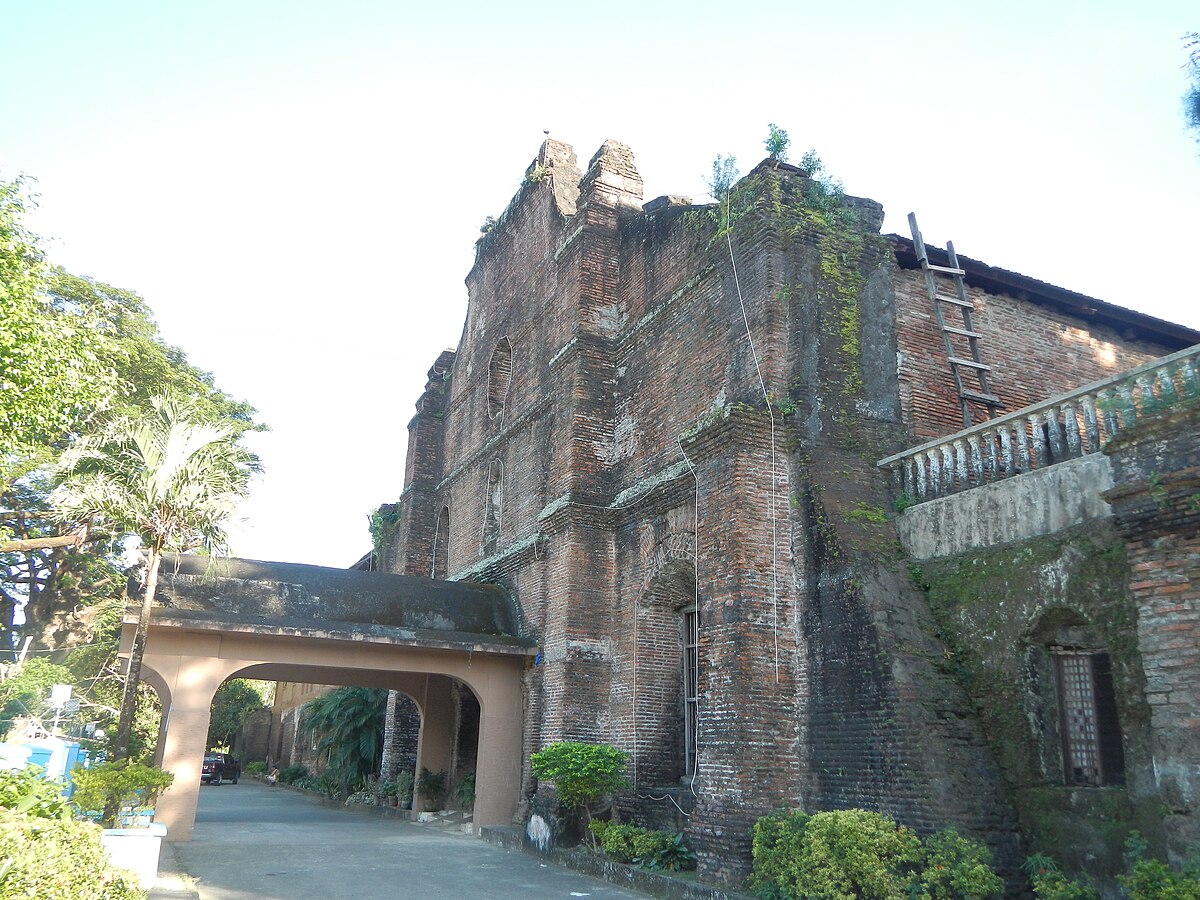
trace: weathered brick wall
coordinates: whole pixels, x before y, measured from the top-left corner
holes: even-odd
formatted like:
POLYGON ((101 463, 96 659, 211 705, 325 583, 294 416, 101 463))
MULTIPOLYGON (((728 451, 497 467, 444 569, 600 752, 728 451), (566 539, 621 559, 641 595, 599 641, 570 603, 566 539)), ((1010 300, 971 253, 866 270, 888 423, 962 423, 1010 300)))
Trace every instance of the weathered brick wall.
POLYGON ((1200 843, 1200 438, 1200 416, 1194 399, 1140 423, 1106 447, 1114 469, 1114 488, 1105 494, 1113 506, 1115 523, 1125 542, 1132 569, 1131 587, 1138 611, 1137 636, 1145 668, 1146 696, 1151 712, 1150 733, 1154 775, 1163 809, 1169 849, 1175 863, 1185 862, 1200 843))
POLYGON ((1138 613, 1129 591, 1129 566, 1125 546, 1109 520, 1101 519, 1056 533, 921 563, 913 576, 925 586, 940 630, 946 636, 949 653, 938 664, 943 671, 968 686, 993 754, 1014 797, 1027 852, 1047 852, 1068 869, 1111 881, 1124 867, 1124 841, 1132 829, 1138 829, 1160 852, 1163 832, 1149 737, 1150 706, 1146 703, 1143 659, 1134 636, 1138 613), (1073 786, 1066 784, 1059 717, 1059 700, 1049 648, 1060 629, 1086 630, 1109 654, 1124 755, 1122 783, 1103 786, 1073 786))
MULTIPOLYGON (((879 205, 853 198, 836 210, 796 170, 767 164, 753 174, 760 201, 741 206, 730 241, 719 238, 709 211, 678 200, 640 210, 641 184, 627 147, 606 143, 581 178, 569 148, 551 140, 495 229, 481 240, 468 282, 470 306, 439 421, 409 447, 428 463, 401 499, 409 512, 390 558, 393 571, 431 558, 435 517, 449 508, 448 570, 451 577, 501 583, 518 604, 523 632, 538 638, 542 656, 526 674, 526 754, 560 738, 610 742, 631 752, 636 789, 617 799, 618 814, 650 824, 673 823, 689 812, 687 830, 706 876, 736 883, 747 871, 750 829, 757 815, 784 804, 816 809, 861 805, 886 811, 921 829, 950 824, 989 839, 1009 868, 1015 860, 1015 817, 988 747, 961 686, 933 663, 945 653, 924 598, 905 573, 895 571, 896 539, 884 511, 888 491, 872 463, 905 436, 903 423, 938 434, 960 428, 957 400, 940 390, 942 342, 922 318, 910 273, 899 269, 878 233, 879 205), (701 611, 700 754, 696 773, 682 772, 680 616, 692 602, 701 611), (488 388, 492 354, 502 341, 511 370, 502 403, 488 388), (498 464, 502 499, 495 531, 488 527, 498 464)), ((997 368, 996 386, 1011 408, 1104 374, 1106 352, 1120 369, 1142 359, 1107 334, 1090 335, 1021 299, 980 296, 979 327, 1008 369, 997 368), (1050 348, 1061 351, 1048 376, 1036 374, 1050 348), (1084 349, 1073 359, 1060 348, 1073 342, 1084 349)), ((540 799, 526 769, 524 816, 540 799)))
MULTIPOLYGON (((1121 335, 1113 327, 1084 322, 1040 303, 1006 294, 994 294, 968 285, 968 296, 975 308, 972 314, 974 330, 983 335, 979 342, 982 361, 990 367, 990 388, 1005 403, 1002 412, 1009 412, 1114 374, 1179 348, 1121 335)), ((915 437, 923 441, 954 433, 963 427, 961 412, 942 339, 921 270, 897 269, 893 280, 899 359, 900 391, 904 421, 915 437)), ((947 324, 962 327, 961 317, 948 305, 944 312, 947 324)), ((964 372, 964 387, 979 392, 978 380, 964 372)), ((973 407, 974 421, 986 418, 986 408, 973 407)), ((949 293, 953 293, 950 279, 943 279, 949 293)))

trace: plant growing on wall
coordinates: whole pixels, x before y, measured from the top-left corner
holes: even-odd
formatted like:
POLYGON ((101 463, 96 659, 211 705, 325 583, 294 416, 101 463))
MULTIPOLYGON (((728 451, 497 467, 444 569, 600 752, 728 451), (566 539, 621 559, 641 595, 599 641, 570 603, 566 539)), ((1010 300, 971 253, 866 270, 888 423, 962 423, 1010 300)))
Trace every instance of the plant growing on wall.
POLYGON ((790 139, 786 130, 780 128, 771 122, 768 126, 769 131, 768 136, 764 143, 766 149, 771 159, 781 162, 786 162, 790 139))
POLYGON ((561 805, 584 815, 587 824, 591 823, 593 808, 602 798, 628 785, 626 773, 628 754, 610 745, 567 741, 551 743, 531 756, 532 772, 536 778, 553 782, 561 805))

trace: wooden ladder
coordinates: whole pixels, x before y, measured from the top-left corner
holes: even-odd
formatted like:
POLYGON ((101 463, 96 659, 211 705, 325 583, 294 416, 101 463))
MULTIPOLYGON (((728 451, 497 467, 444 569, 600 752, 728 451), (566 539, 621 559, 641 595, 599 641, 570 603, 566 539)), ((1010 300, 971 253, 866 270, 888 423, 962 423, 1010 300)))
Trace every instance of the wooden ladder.
POLYGON ((971 403, 985 406, 989 412, 986 418, 993 418, 1003 406, 1002 401, 992 393, 989 383, 991 368, 982 362, 979 350, 979 341, 982 335, 974 330, 972 322, 973 305, 967 296, 963 279, 965 272, 959 266, 952 242, 946 242, 950 266, 930 264, 914 213, 908 215, 916 255, 925 276, 927 290, 942 337, 961 406, 964 428, 972 424, 971 403), (956 309, 961 313, 962 327, 947 324, 943 309, 944 304, 956 309), (954 284, 954 295, 943 292, 937 276, 948 276, 954 284), (964 369, 968 378, 977 377, 979 391, 964 386, 964 369), (967 346, 967 353, 960 353, 954 342, 961 348, 964 338, 967 346))

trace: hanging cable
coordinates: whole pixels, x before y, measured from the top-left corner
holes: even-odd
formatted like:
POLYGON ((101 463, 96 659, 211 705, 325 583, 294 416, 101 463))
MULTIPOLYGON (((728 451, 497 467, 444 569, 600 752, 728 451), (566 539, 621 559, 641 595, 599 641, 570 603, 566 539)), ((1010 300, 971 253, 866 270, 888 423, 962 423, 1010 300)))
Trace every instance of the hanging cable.
POLYGON ((777 557, 778 547, 777 536, 776 491, 777 487, 775 437, 775 419, 770 394, 767 388, 752 335, 738 275, 731 239, 731 229, 726 228, 726 236, 728 249, 731 262, 732 272, 752 357, 754 361, 770 420, 770 443, 771 459, 770 474, 771 484, 770 499, 772 559, 771 572, 771 584, 773 623, 774 667, 776 682, 779 678, 778 605, 777 576, 777 557))

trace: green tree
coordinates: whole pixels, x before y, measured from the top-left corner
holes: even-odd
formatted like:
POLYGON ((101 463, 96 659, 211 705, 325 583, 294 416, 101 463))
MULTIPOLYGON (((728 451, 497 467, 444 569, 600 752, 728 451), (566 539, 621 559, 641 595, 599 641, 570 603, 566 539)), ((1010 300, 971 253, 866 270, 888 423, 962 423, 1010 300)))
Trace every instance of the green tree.
POLYGON ((303 708, 303 728, 316 737, 317 750, 329 753, 327 776, 336 782, 336 789, 344 793, 363 777, 374 774, 381 752, 387 694, 386 690, 358 687, 341 687, 326 693, 306 703, 303 708))
POLYGON ((268 706, 267 693, 269 686, 266 682, 234 678, 227 681, 219 687, 213 699, 207 741, 210 748, 221 746, 229 747, 233 739, 251 714, 268 706))
POLYGON ((628 785, 626 774, 628 754, 610 745, 567 741, 550 743, 542 750, 531 754, 532 771, 536 778, 553 781, 560 804, 567 808, 583 813, 587 824, 591 823, 593 806, 604 797, 628 785))
POLYGON ((56 684, 72 684, 74 680, 71 670, 41 658, 31 658, 12 675, 0 683, 0 737, 7 733, 16 719, 24 717, 44 719, 48 709, 47 704, 51 687, 56 684))
POLYGON ((150 412, 109 418, 96 433, 84 436, 68 449, 60 462, 64 480, 50 497, 56 515, 62 523, 99 523, 117 533, 139 536, 146 556, 146 573, 141 585, 142 600, 111 758, 127 758, 146 638, 163 552, 183 552, 201 547, 220 549, 227 541, 223 526, 247 493, 250 476, 259 468, 256 457, 236 442, 233 427, 206 422, 181 401, 164 397, 154 399, 150 412))
POLYGON ((0 181, 0 485, 6 485, 14 478, 49 458, 50 452, 83 420, 106 406, 119 389, 116 372, 98 352, 104 340, 89 317, 58 309, 43 289, 48 269, 37 237, 25 227, 24 218, 32 202, 25 180, 0 181))

